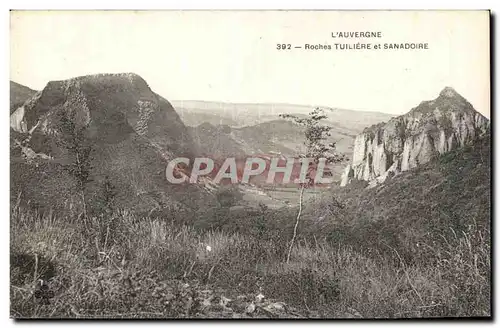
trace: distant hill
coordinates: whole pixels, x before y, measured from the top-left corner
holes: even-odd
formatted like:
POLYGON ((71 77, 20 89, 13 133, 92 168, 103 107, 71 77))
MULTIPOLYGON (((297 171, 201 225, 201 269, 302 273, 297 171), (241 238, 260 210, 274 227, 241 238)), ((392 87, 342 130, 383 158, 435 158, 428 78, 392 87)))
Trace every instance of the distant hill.
MULTIPOLYGON (((313 110, 316 106, 310 106, 289 104, 271 103, 267 104, 249 103, 230 103, 188 100, 178 101, 171 102, 185 124, 189 126, 196 126, 205 122, 215 125, 228 125, 232 127, 239 127, 253 125, 278 119, 280 114, 299 114, 306 115, 313 110)), ((367 126, 389 120, 393 115, 377 112, 362 111, 333 108, 323 106, 318 107, 327 109, 328 119, 335 126, 346 128, 354 134, 360 133, 367 126)))
MULTIPOLYGON (((301 128, 288 121, 281 119, 279 114, 293 114, 299 117, 305 117, 315 108, 311 106, 274 103, 265 104, 249 103, 231 103, 188 100, 184 101, 171 101, 174 107, 183 121, 189 128, 197 145, 201 152, 216 157, 232 155, 247 154, 278 153, 288 156, 294 156, 303 143, 303 132, 301 128)), ((330 108, 321 106, 329 117, 322 123, 332 127, 332 138, 328 141, 337 143, 337 151, 348 157, 352 154, 354 137, 363 131, 366 126, 388 121, 393 115, 383 113, 330 108)), ((341 164, 335 166, 334 174, 339 180, 342 169, 341 164)))
POLYGON ((200 154, 213 158, 219 158, 243 156, 245 153, 244 145, 234 136, 233 128, 227 125, 216 125, 206 122, 194 127, 188 127, 188 130, 192 136, 193 140, 195 143, 200 154))
POLYGON ((19 107, 28 99, 33 96, 36 92, 36 91, 31 89, 27 87, 12 81, 10 81, 10 113, 12 114, 13 111, 19 107))
MULTIPOLYGON (((198 152, 211 157, 219 158, 235 156, 273 154, 293 157, 298 155, 303 148, 304 136, 303 129, 288 120, 278 119, 257 124, 252 126, 236 127, 231 127, 227 125, 213 125, 209 123, 204 123, 196 127, 188 127, 189 130, 198 148, 198 152)), ((337 151, 349 157, 352 153, 352 146, 353 136, 340 129, 333 128, 329 142, 337 142, 337 151)), ((335 164, 333 173, 337 179, 339 179, 344 165, 343 163, 335 164)))

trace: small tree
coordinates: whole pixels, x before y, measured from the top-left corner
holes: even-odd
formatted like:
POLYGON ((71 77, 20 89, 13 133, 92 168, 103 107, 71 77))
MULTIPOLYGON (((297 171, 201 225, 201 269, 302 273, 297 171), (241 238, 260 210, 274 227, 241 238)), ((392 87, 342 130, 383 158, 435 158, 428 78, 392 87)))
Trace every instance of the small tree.
MULTIPOLYGON (((322 108, 316 108, 309 113, 307 117, 299 117, 295 115, 285 114, 280 114, 281 118, 287 119, 304 128, 304 143, 305 149, 298 157, 311 159, 316 166, 321 159, 325 159, 326 163, 332 163, 344 161, 344 156, 335 152, 336 147, 335 143, 327 143, 327 138, 331 136, 330 132, 332 127, 321 124, 328 117, 322 108)), ((286 263, 289 263, 291 253, 297 234, 298 226, 302 212, 304 189, 314 184, 314 178, 310 167, 305 177, 306 182, 300 182, 299 201, 299 208, 294 227, 293 234, 287 253, 286 263)))
POLYGON ((80 195, 82 203, 83 209, 84 220, 87 220, 87 204, 85 194, 86 185, 93 180, 90 177, 90 172, 92 168, 91 163, 92 159, 91 155, 92 151, 91 145, 85 135, 85 127, 78 127, 75 121, 74 115, 65 110, 59 111, 60 133, 59 145, 66 149, 68 151, 71 162, 63 168, 76 180, 77 186, 77 191, 80 195))

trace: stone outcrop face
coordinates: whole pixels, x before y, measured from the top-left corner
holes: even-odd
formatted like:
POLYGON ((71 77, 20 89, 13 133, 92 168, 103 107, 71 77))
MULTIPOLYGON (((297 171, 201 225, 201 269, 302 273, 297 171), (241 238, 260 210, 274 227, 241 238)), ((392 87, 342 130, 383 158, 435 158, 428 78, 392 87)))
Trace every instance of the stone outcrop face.
POLYGON ((353 179, 368 181, 373 185, 383 181, 390 175, 411 169, 430 160, 438 154, 442 154, 473 141, 487 131, 489 127, 489 120, 475 110, 470 103, 451 88, 446 87, 435 100, 423 102, 406 114, 393 118, 387 122, 372 126, 366 129, 355 138, 352 162, 345 169, 342 175, 341 186, 345 186, 353 179))
POLYGON ((189 132, 169 102, 151 90, 146 81, 136 74, 121 74, 103 74, 79 77, 67 80, 49 82, 44 89, 35 93, 10 115, 11 137, 11 196, 14 200, 19 194, 36 207, 76 211, 82 206, 79 194, 83 193, 90 204, 98 204, 106 178, 112 182, 115 190, 114 203, 121 208, 131 208, 139 212, 179 205, 187 199, 194 201, 199 193, 195 186, 189 186, 179 191, 177 187, 169 184, 165 177, 165 169, 169 160, 175 157, 194 157, 194 144, 189 132), (83 189, 70 168, 76 165, 76 155, 87 157, 89 178, 83 189))

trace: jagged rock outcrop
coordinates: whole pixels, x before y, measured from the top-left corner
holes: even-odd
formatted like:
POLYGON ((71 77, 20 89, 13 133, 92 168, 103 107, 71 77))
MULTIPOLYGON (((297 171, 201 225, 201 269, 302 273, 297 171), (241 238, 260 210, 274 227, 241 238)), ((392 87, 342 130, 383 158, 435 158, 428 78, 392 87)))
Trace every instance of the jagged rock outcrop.
POLYGON ((11 136, 11 195, 15 200, 19 195, 38 207, 54 209, 73 209, 78 212, 82 205, 81 197, 82 189, 88 203, 94 205, 98 203, 106 181, 110 181, 114 187, 113 198, 117 206, 147 211, 167 205, 177 204, 183 192, 187 194, 188 190, 178 191, 165 179, 165 168, 171 157, 194 157, 194 144, 188 131, 169 102, 152 91, 144 80, 135 73, 120 74, 103 74, 79 77, 67 80, 49 82, 43 90, 37 92, 14 111, 10 116, 11 136), (82 161, 79 155, 87 158, 85 165, 88 173, 84 187, 75 175, 75 163, 82 161))
POLYGON ((445 87, 436 99, 423 102, 406 114, 393 118, 386 123, 377 124, 366 129, 355 138, 352 163, 347 166, 342 175, 341 186, 345 186, 353 179, 368 181, 373 185, 384 181, 388 176, 411 169, 430 160, 435 156, 472 142, 489 130, 489 120, 475 110, 469 102, 450 87, 445 87))

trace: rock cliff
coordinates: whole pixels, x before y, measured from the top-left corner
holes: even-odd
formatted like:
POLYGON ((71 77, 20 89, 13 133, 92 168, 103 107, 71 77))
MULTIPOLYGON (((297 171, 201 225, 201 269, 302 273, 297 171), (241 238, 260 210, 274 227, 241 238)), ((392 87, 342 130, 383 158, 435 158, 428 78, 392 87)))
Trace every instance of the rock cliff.
POLYGON ((383 181, 389 176, 411 169, 430 160, 435 156, 472 142, 489 130, 489 120, 475 110, 469 102, 450 87, 445 87, 436 99, 429 101, 425 101, 405 114, 391 119, 386 123, 377 124, 367 128, 355 138, 352 162, 345 169, 342 175, 341 186, 345 186, 353 179, 369 181, 372 186, 383 181))
POLYGON ((103 74, 79 77, 67 80, 49 82, 43 90, 37 92, 14 110, 10 117, 11 135, 11 197, 16 200, 19 195, 35 207, 78 211, 82 205, 81 196, 82 192, 90 205, 97 205, 108 180, 113 184, 113 200, 120 208, 129 207, 139 211, 148 211, 154 208, 163 208, 184 200, 183 192, 193 201, 196 192, 187 187, 181 190, 168 184, 165 177, 165 167, 172 157, 193 157, 194 145, 191 136, 176 112, 169 102, 151 90, 146 81, 136 74, 103 74), (78 172, 84 170, 85 183, 79 180, 78 172))

